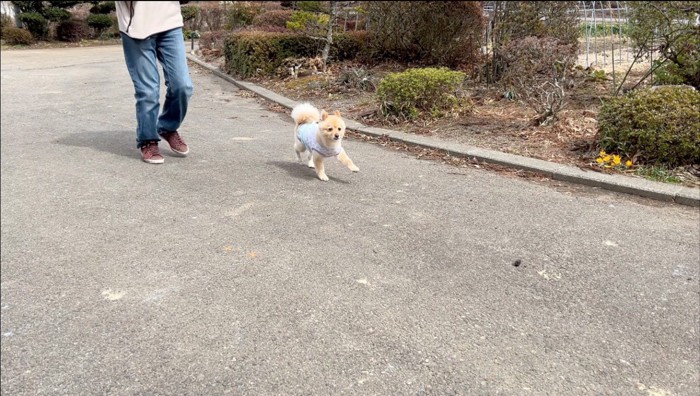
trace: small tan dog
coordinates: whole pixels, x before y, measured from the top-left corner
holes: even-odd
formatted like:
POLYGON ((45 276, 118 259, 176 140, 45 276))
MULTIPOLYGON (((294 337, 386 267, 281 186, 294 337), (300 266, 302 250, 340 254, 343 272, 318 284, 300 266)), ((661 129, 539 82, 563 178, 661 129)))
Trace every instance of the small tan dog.
POLYGON ((302 103, 293 108, 291 115, 295 122, 294 134, 295 138, 294 149, 298 160, 302 160, 301 153, 308 151, 308 166, 315 169, 319 180, 329 181, 324 169, 324 159, 330 157, 335 157, 344 165, 354 172, 360 171, 343 149, 341 143, 345 133, 346 127, 339 111, 336 111, 334 115, 329 115, 325 110, 321 112, 315 107, 308 103, 302 103))

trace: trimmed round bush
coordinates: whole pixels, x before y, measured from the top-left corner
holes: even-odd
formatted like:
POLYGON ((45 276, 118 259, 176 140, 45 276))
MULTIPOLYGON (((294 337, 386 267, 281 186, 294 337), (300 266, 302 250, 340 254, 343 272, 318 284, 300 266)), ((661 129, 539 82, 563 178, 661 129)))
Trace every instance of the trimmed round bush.
POLYGON ((10 45, 29 45, 33 43, 33 37, 31 33, 27 30, 14 27, 7 27, 2 30, 2 36, 6 43, 10 45))
POLYGON ((99 35, 105 30, 112 26, 113 20, 111 16, 106 14, 92 14, 87 17, 86 21, 88 25, 96 30, 99 35))
POLYGON ((62 8, 53 7, 45 10, 43 14, 48 21, 58 22, 70 20, 71 16, 70 12, 62 8))
POLYGON ((112 12, 116 12, 116 6, 114 1, 107 1, 105 2, 101 2, 91 7, 90 12, 92 14, 108 14, 112 12))
POLYGON ((37 38, 41 38, 45 37, 48 31, 48 22, 44 16, 37 12, 26 12, 24 13, 20 13, 19 16, 20 21, 24 24, 29 32, 31 32, 32 36, 37 38))
POLYGON ((693 164, 700 164, 700 93, 691 87, 660 86, 640 91, 634 91, 624 97, 612 98, 601 106, 598 118, 599 130, 598 135, 601 148, 610 153, 619 153, 629 157, 637 156, 638 161, 671 167, 693 164))
POLYGON ((422 117, 436 118, 441 116, 446 112, 452 111, 462 104, 456 93, 465 79, 465 73, 444 68, 421 68, 417 69, 409 69, 400 73, 392 73, 388 75, 380 82, 377 92, 377 98, 382 114, 386 117, 391 118, 395 117, 401 120, 411 120, 422 117))
POLYGON ((76 19, 63 22, 58 25, 56 29, 56 35, 58 40, 68 42, 78 42, 89 37, 90 33, 89 27, 85 21, 76 19))

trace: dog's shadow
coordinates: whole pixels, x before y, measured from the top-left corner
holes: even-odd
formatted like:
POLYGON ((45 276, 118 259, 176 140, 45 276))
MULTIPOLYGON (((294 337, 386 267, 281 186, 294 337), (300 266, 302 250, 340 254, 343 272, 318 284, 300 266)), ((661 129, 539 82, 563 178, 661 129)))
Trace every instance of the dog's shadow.
MULTIPOLYGON (((310 168, 303 162, 291 161, 269 161, 268 163, 286 171, 289 175, 298 179, 309 181, 320 181, 318 178, 314 169, 310 168)), ((328 174, 330 181, 346 184, 351 184, 351 182, 346 180, 336 178, 328 174)))
POLYGON ((136 158, 140 156, 136 148, 136 141, 133 131, 119 130, 111 131, 89 131, 70 134, 53 141, 53 143, 69 146, 89 148, 108 153, 131 158, 136 158))

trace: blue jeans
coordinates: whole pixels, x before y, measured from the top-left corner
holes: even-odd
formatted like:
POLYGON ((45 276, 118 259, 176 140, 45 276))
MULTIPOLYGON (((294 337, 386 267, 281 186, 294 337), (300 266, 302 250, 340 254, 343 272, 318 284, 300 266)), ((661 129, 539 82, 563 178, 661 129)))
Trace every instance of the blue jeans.
POLYGON ((124 53, 127 67, 135 88, 137 128, 137 144, 138 148, 151 141, 160 141, 160 134, 165 132, 176 131, 182 123, 187 112, 189 100, 193 93, 193 88, 186 59, 182 28, 177 28, 156 34, 142 40, 130 38, 127 34, 121 33, 124 53), (167 89, 163 109, 159 116, 160 106, 160 79, 157 61, 161 63, 167 89))

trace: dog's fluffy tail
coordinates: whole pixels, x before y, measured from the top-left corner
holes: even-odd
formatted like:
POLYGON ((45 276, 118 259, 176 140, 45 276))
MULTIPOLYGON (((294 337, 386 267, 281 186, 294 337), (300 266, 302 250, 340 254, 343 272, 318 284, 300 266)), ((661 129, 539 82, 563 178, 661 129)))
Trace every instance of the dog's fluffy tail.
POLYGON ((321 120, 321 115, 318 109, 309 103, 303 103, 294 107, 292 111, 291 116, 294 120, 297 125, 313 122, 317 122, 321 120))

